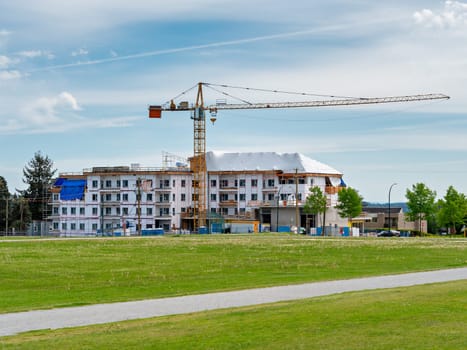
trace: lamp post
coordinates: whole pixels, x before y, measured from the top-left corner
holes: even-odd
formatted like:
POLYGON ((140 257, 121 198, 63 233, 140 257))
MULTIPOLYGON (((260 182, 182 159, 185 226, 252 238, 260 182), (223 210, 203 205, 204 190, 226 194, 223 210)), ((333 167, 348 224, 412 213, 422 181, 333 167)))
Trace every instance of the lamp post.
POLYGON ((397 183, 393 183, 390 187, 389 189, 388 202, 388 224, 389 232, 391 232, 391 191, 393 187, 393 186, 397 185, 397 183))

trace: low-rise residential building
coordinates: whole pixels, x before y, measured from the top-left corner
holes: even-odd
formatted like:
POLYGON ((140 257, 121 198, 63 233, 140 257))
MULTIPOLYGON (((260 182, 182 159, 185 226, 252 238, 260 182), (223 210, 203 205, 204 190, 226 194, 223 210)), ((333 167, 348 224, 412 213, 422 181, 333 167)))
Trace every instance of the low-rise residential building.
MULTIPOLYGON (((328 198, 327 224, 334 226, 344 226, 346 221, 338 216, 334 207, 337 203, 337 191, 343 186, 342 173, 324 164, 297 153, 278 154, 273 152, 253 153, 231 153, 207 152, 206 157, 207 172, 206 183, 206 212, 208 228, 211 232, 250 232, 262 230, 289 230, 293 226, 319 226, 318 219, 303 214, 303 206, 311 186, 319 186, 328 198)), ((52 212, 50 217, 52 233, 59 235, 71 234, 78 235, 106 233, 128 235, 159 229, 166 231, 193 231, 193 202, 193 177, 189 167, 183 164, 161 168, 144 168, 134 164, 130 166, 97 167, 86 169, 81 173, 61 173, 52 189, 52 212)))
POLYGON ((365 230, 373 231, 391 228, 392 230, 407 231, 418 231, 427 233, 427 220, 422 220, 420 228, 418 222, 410 221, 407 218, 402 207, 391 207, 389 212, 389 206, 381 206, 379 207, 364 207, 361 217, 365 217, 365 230))

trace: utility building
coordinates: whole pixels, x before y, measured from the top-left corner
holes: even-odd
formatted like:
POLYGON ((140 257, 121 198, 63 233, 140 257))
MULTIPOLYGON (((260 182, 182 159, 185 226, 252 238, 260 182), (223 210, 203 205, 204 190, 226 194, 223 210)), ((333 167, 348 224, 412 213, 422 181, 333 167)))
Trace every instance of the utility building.
MULTIPOLYGON (((345 185, 342 179, 342 173, 329 166, 297 153, 278 153, 272 152, 250 153, 234 153, 206 152, 206 227, 200 228, 200 232, 233 232, 290 231, 292 227, 321 226, 318 218, 303 214, 303 205, 311 187, 319 186, 328 198, 328 210, 326 214, 326 225, 345 226, 347 221, 339 217, 334 207, 337 203, 337 192, 345 185)), ((151 234, 161 231, 190 232, 194 229, 193 215, 194 185, 193 172, 186 164, 178 163, 169 167, 155 168, 143 168, 138 165, 84 169, 82 173, 61 173, 52 189, 52 212, 50 217, 52 234, 61 235, 111 234, 116 235, 151 234)))

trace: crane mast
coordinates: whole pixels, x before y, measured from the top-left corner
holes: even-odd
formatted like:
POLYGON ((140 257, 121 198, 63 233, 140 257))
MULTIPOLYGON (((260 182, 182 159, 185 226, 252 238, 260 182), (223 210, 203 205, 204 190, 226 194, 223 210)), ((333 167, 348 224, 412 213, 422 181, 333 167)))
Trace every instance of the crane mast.
POLYGON ((241 103, 234 104, 220 103, 214 105, 204 106, 203 85, 209 86, 211 84, 199 82, 196 86, 197 88, 197 96, 195 104, 190 106, 187 102, 181 102, 178 106, 172 101, 163 105, 151 105, 148 109, 150 118, 161 118, 162 111, 191 111, 193 122, 193 157, 190 162, 190 167, 193 174, 193 224, 195 231, 206 225, 206 179, 207 175, 206 158, 206 117, 205 113, 209 111, 211 115, 211 121, 215 123, 217 112, 221 110, 267 109, 272 108, 326 107, 394 103, 449 99, 449 96, 442 94, 426 94, 399 96, 372 98, 347 98, 324 100, 315 100, 299 102, 241 103))

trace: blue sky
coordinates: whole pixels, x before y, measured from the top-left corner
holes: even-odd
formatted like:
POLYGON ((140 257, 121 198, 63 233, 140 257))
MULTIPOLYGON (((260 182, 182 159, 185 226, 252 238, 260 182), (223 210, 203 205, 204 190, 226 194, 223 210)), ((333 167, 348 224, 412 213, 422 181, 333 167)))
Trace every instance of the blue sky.
MULTIPOLYGON (((7 179, 10 190, 23 188, 22 169, 38 150, 52 158, 59 172, 78 172, 91 166, 140 164, 148 167, 161 165, 161 152, 165 151, 186 157, 192 153, 192 125, 189 115, 181 112, 164 114, 161 120, 147 119, 147 105, 165 102, 200 81, 240 86, 331 95, 373 97, 442 92, 452 97, 449 101, 412 103, 344 108, 231 111, 220 111, 216 124, 207 126, 207 150, 300 152, 344 172, 345 182, 356 188, 367 201, 386 201, 390 184, 399 183, 392 190, 391 201, 404 200, 406 189, 421 181, 443 197, 449 184, 467 194, 467 98, 467 3, 455 1, 316 1, 294 0, 283 2, 245 0, 225 1, 203 0, 196 1, 46 0, 30 2, 26 0, 0 1, 0 174, 7 179)), ((253 102, 291 100, 293 96, 235 91, 236 95, 253 102)), ((223 96, 205 93, 208 104, 223 96)), ((192 93, 185 98, 192 102, 195 97, 192 93)))

